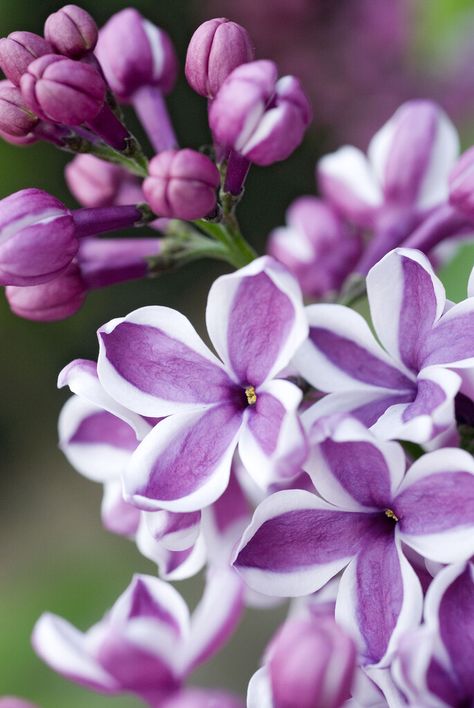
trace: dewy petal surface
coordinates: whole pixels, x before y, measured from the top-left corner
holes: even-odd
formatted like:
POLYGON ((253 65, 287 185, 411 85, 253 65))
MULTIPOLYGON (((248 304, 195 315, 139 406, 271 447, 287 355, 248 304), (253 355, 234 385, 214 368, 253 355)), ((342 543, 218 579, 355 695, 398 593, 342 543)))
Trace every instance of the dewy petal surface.
POLYGON ((294 353, 307 336, 308 329, 302 303, 302 296, 296 281, 283 266, 270 257, 262 257, 235 273, 220 277, 212 286, 209 294, 206 317, 208 331, 215 348, 236 381, 243 385, 260 385, 286 367, 294 353))
POLYGON ((220 363, 201 340, 188 320, 181 314, 169 308, 158 306, 150 306, 135 311, 123 319, 113 320, 99 330, 100 353, 98 363, 99 377, 104 388, 116 399, 142 415, 158 416, 191 410, 228 399, 231 395, 231 382, 220 363))
POLYGON ((370 515, 363 513, 340 511, 308 491, 279 491, 262 502, 257 509, 251 524, 243 535, 234 564, 250 587, 264 594, 289 597, 307 594, 320 588, 343 568, 360 549, 366 535, 372 528, 373 520, 370 515))
POLYGON ((191 413, 176 414, 161 421, 139 446, 133 455, 124 475, 125 492, 129 499, 143 508, 151 510, 166 509, 173 511, 196 511, 208 505, 217 499, 227 486, 233 454, 242 422, 242 412, 232 404, 222 404, 191 413))

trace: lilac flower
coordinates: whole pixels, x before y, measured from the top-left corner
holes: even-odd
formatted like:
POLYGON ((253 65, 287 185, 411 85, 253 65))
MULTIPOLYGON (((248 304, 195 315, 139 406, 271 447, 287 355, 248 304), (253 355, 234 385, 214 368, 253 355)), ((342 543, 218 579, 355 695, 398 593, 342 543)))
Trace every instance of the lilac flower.
POLYGON ((214 98, 225 79, 237 66, 253 60, 254 52, 250 38, 246 29, 240 25, 225 18, 215 18, 202 23, 194 33, 188 46, 186 58, 185 73, 189 84, 197 93, 210 99, 214 98))
POLYGON ((362 249, 362 243, 360 237, 345 225, 335 210, 316 197, 307 196, 299 198, 292 203, 286 213, 286 226, 275 229, 269 236, 268 252, 287 267, 298 280, 305 295, 318 298, 338 290, 356 263, 362 249))
POLYGON ((0 130, 9 135, 15 137, 24 138, 30 134, 38 124, 39 119, 26 105, 19 89, 8 81, 0 82, 0 130))
POLYGON ((22 75, 27 71, 29 65, 37 58, 53 52, 51 45, 45 39, 31 32, 17 31, 0 40, 0 67, 6 76, 14 85, 19 86, 22 75))
POLYGON ((215 210, 217 198, 216 191, 220 183, 220 176, 217 167, 206 155, 190 149, 182 150, 167 150, 154 157, 149 164, 149 175, 143 183, 143 191, 148 202, 155 213, 163 217, 191 220, 205 217, 215 210))
POLYGON ((82 205, 89 208, 138 203, 145 201, 140 182, 137 177, 133 176, 117 165, 110 163, 88 154, 82 154, 77 156, 65 167, 65 178, 69 189, 78 202, 82 205))
POLYGON ((402 638, 393 669, 396 680, 412 705, 419 705, 428 708, 457 708, 461 706, 470 706, 474 700, 474 677, 472 669, 474 662, 474 567, 472 562, 451 565, 440 571, 433 581, 427 593, 424 612, 425 625, 402 638))
POLYGON ((249 684, 247 699, 247 708, 315 708, 340 708, 349 697, 356 666, 356 649, 353 641, 335 622, 330 613, 320 613, 318 617, 298 618, 289 618, 280 628, 266 649, 264 667, 255 673, 249 684))
POLYGON ((98 37, 98 29, 94 20, 88 12, 78 6, 70 4, 62 7, 56 12, 48 16, 44 29, 45 37, 57 52, 74 59, 82 58, 94 50, 98 37))
POLYGON ((195 511, 209 505, 222 494, 228 483, 232 458, 237 444, 244 465, 263 487, 280 478, 288 478, 298 473, 306 452, 304 438, 296 412, 302 393, 292 383, 275 378, 308 334, 298 285, 279 264, 267 257, 259 259, 233 274, 221 277, 213 284, 209 296, 206 316, 209 335, 224 364, 207 348, 185 317, 166 307, 147 307, 110 322, 99 330, 100 351, 98 365, 99 380, 110 396, 140 415, 166 418, 148 435, 138 448, 124 474, 125 497, 145 509, 165 509, 175 511, 195 511))
POLYGON ((83 634, 58 616, 46 613, 38 620, 33 633, 33 646, 41 658, 52 668, 66 678, 93 690, 110 694, 133 693, 152 706, 160 705, 180 694, 184 681, 195 668, 209 659, 228 639, 237 624, 241 610, 241 586, 234 573, 223 572, 210 575, 202 599, 191 618, 187 607, 180 595, 171 585, 150 576, 135 575, 130 585, 103 619, 83 634))
POLYGON ((428 559, 443 563, 460 562, 474 553, 474 461, 468 453, 457 449, 444 449, 427 454, 413 464, 405 475, 405 454, 397 443, 379 442, 355 419, 343 418, 319 427, 319 440, 307 466, 320 497, 305 491, 283 491, 270 496, 257 508, 252 523, 244 534, 236 556, 235 566, 249 585, 259 591, 278 596, 299 596, 318 589, 347 566, 341 578, 336 605, 336 620, 357 638, 363 664, 388 666, 400 636, 418 622, 422 607, 422 592, 419 581, 403 550, 405 545, 428 559))
POLYGON ((423 254, 410 249, 395 249, 374 266, 367 277, 367 291, 374 329, 385 350, 378 344, 362 316, 346 307, 329 304, 311 305, 307 309, 311 335, 295 357, 295 366, 310 383, 321 390, 335 392, 316 403, 306 414, 308 423, 329 413, 351 411, 380 437, 405 439, 420 443, 431 440, 454 424, 454 399, 462 380, 451 368, 470 369, 474 364, 474 300, 470 298, 454 306, 447 303, 443 286, 423 254))
POLYGON ((347 219, 358 226, 374 230, 374 237, 359 265, 359 270, 364 274, 386 253, 395 247, 401 245, 430 210, 446 202, 448 197, 448 175, 459 153, 459 142, 456 130, 446 115, 437 105, 427 101, 409 101, 401 106, 390 120, 376 133, 369 146, 367 158, 359 149, 346 145, 333 154, 323 157, 318 166, 318 179, 323 194, 347 219))

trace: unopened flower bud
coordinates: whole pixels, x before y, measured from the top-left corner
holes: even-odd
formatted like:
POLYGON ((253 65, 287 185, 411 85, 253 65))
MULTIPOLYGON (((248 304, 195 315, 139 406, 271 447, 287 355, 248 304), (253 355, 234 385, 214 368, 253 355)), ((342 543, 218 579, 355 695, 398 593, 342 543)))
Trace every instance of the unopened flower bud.
POLYGON ((138 203, 145 201, 139 180, 119 166, 105 161, 88 154, 82 154, 75 157, 65 168, 65 176, 67 184, 71 192, 78 202, 85 207, 102 207, 114 205, 138 203))
POLYGON ((185 70, 186 77, 190 85, 198 94, 213 99, 224 81, 234 69, 240 65, 253 60, 254 53, 250 38, 245 28, 240 25, 225 18, 215 18, 201 24, 194 33, 190 41, 187 52, 185 70))
POLYGON ((216 203, 216 190, 220 182, 219 172, 213 162, 203 154, 190 149, 168 150, 154 157, 149 166, 149 177, 144 181, 143 188, 146 198, 154 212, 161 216, 191 220, 204 217, 214 210, 216 203))
POLYGON ((21 90, 26 103, 36 114, 45 119, 71 126, 80 125, 93 120, 100 112, 104 104, 106 89, 104 81, 96 69, 91 65, 77 61, 55 54, 49 54, 38 59, 29 65, 28 70, 21 79, 21 90))
POLYGON ((100 32, 96 53, 107 80, 114 93, 123 101, 130 100, 135 92, 146 85, 158 87, 166 94, 171 90, 175 83, 177 72, 177 60, 174 48, 168 34, 147 20, 136 9, 128 8, 113 15, 100 32))
POLYGON ((58 199, 39 189, 24 189, 9 196, 0 201, 0 284, 24 286, 33 285, 51 280, 65 270, 77 252, 78 246, 75 226, 72 214, 58 199))
POLYGON ((332 208, 316 197, 307 196, 296 199, 286 213, 286 226, 275 229, 270 235, 268 252, 287 267, 298 280, 305 295, 318 298, 338 290, 354 267, 362 252, 363 243, 360 237, 342 221, 332 208))
POLYGON ((161 708, 243 708, 244 705, 241 699, 236 696, 220 691, 205 689, 188 688, 173 693, 162 702, 161 708))
POLYGON ((470 148, 461 156, 450 173, 449 180, 449 200, 451 205, 466 215, 466 216, 474 221, 474 148, 470 148))
POLYGON ((0 131, 6 135, 15 138, 26 138, 38 123, 39 119, 26 105, 21 93, 20 89, 8 81, 0 81, 0 131))
POLYGON ((75 5, 71 4, 63 7, 48 17, 45 23, 44 32, 46 38, 58 53, 77 60, 95 49, 98 37, 98 29, 96 23, 89 13, 75 5))
POLYGON ((14 85, 19 86, 22 75, 27 71, 29 65, 37 58, 53 52, 52 46, 43 38, 33 33, 24 31, 17 31, 0 40, 0 67, 6 76, 14 85))
POLYGON ((82 279, 79 268, 76 263, 71 263, 67 270, 55 279, 45 283, 29 287, 22 287, 8 286, 5 292, 11 310, 17 315, 26 319, 45 322, 61 320, 73 315, 79 310, 85 299, 87 291, 82 279))
POLYGON ((311 109, 307 98, 299 82, 295 77, 285 76, 278 80, 276 66, 272 61, 260 60, 241 65, 232 72, 222 85, 210 108, 209 115, 211 129, 215 140, 219 145, 235 151, 253 163, 264 166, 287 158, 302 141, 305 130, 311 119, 311 109))

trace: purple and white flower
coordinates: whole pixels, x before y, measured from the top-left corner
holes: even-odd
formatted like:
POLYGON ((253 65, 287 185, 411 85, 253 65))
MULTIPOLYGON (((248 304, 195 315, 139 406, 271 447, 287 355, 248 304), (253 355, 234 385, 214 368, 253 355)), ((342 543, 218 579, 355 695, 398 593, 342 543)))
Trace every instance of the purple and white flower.
POLYGON ((350 411, 383 439, 397 438, 425 444, 454 424, 454 398, 460 387, 461 377, 451 369, 471 370, 474 365, 474 299, 470 298, 453 306, 446 299, 444 287, 433 271, 426 257, 418 251, 396 248, 372 268, 367 278, 367 290, 373 326, 383 348, 376 340, 363 317, 347 307, 333 304, 318 304, 307 307, 310 336, 293 360, 297 369, 315 388, 332 393, 304 413, 308 427, 316 419, 331 413, 350 411))
POLYGON ((262 487, 297 474, 306 455, 306 443, 297 412, 302 393, 295 385, 278 377, 307 335, 307 326, 299 288, 288 272, 271 258, 263 257, 231 275, 222 276, 213 285, 209 295, 206 315, 208 332, 221 361, 208 349, 185 317, 167 307, 147 307, 110 322, 99 330, 100 348, 98 374, 102 386, 115 400, 142 416, 166 418, 147 435, 134 454, 124 473, 124 486, 127 499, 147 510, 164 509, 183 512, 199 510, 217 500, 227 487, 233 455, 238 444, 242 463, 262 487))
POLYGON ((393 667, 393 673, 410 704, 430 708, 455 708, 471 706, 474 700, 474 566, 472 562, 449 565, 438 573, 427 592, 424 613, 425 625, 402 638, 393 667))
POLYGON ((234 564, 250 587, 264 593, 280 596, 299 596, 315 591, 345 568, 340 581, 336 605, 336 620, 357 639, 362 663, 382 667, 389 665, 400 637, 419 622, 422 609, 422 590, 418 579, 404 552, 404 546, 435 562, 453 563, 465 560, 474 552, 474 463, 470 454, 458 449, 442 449, 425 455, 413 464, 405 475, 405 453, 398 443, 377 441, 362 424, 350 418, 337 418, 319 425, 319 439, 306 466, 320 496, 299 490, 278 492, 261 503, 242 539, 234 564))
POLYGON ((180 695, 185 678, 198 666, 206 661, 221 648, 233 632, 240 617, 242 606, 242 591, 240 582, 233 572, 216 572, 209 576, 202 599, 191 617, 187 607, 179 593, 171 586, 159 579, 144 575, 135 575, 131 583, 104 618, 83 634, 62 618, 46 612, 38 621, 34 629, 32 641, 37 654, 52 668, 66 678, 93 690, 109 694, 133 693, 151 706, 166 705, 164 701, 180 695))

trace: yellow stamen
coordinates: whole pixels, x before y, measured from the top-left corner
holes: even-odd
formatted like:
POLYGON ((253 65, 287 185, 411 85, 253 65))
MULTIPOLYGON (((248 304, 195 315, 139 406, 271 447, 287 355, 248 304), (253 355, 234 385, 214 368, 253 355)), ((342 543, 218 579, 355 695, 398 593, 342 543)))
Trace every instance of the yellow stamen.
POLYGON ((391 509, 387 508, 384 513, 389 518, 397 522, 399 521, 399 519, 396 515, 391 509))
POLYGON ((248 405, 255 405, 257 401, 257 397, 254 386, 250 386, 245 389, 245 393, 247 400, 248 405))

